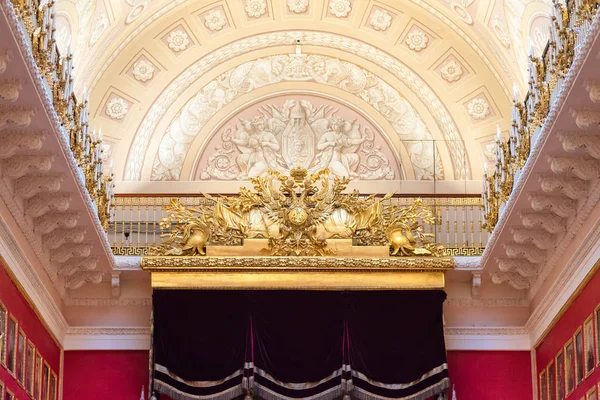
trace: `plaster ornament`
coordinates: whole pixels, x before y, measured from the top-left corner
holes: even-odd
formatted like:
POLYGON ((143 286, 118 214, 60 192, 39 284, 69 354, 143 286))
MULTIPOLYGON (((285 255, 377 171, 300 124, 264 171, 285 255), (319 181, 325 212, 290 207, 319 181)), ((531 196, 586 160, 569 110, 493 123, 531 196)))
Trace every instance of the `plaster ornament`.
POLYGON ((309 4, 309 0, 287 0, 287 6, 290 11, 298 14, 306 12, 308 8, 309 4))
POLYGON ((46 131, 12 130, 7 130, 0 137, 0 159, 4 159, 9 158, 16 154, 19 151, 36 151, 41 149, 45 139, 46 131))
POLYGON ((34 226, 35 232, 44 235, 54 231, 59 228, 74 228, 77 224, 80 214, 79 212, 67 212, 65 213, 56 213, 46 214, 34 220, 34 226))
POLYGON ((2 174, 11 178, 16 179, 24 176, 30 172, 34 172, 39 173, 44 172, 48 172, 51 168, 55 158, 55 155, 17 155, 5 160, 1 162, 2 174))
POLYGON ((473 19, 467 8, 469 6, 473 3, 473 0, 462 0, 462 4, 455 3, 455 2, 451 4, 451 8, 457 16, 459 16, 466 24, 471 25, 474 23, 473 19))
POLYGON ((587 91, 588 91, 590 96, 590 100, 595 103, 600 103, 600 81, 586 81, 585 83, 585 87, 587 91))
MULTIPOLYGON (((444 167, 434 145, 433 138, 426 125, 411 104, 395 89, 368 71, 351 63, 325 56, 311 55, 300 57, 285 55, 275 55, 247 62, 217 77, 203 88, 183 107, 169 126, 161 142, 152 167, 151 180, 178 180, 191 143, 204 126, 220 109, 239 97, 253 90, 280 82, 300 80, 304 82, 309 81, 339 88, 358 97, 372 106, 389 122, 401 139, 408 153, 417 180, 444 179, 444 167)), ((213 171, 224 171, 229 167, 236 168, 235 155, 229 155, 234 159, 219 157, 215 162, 220 166, 213 171)), ((203 170, 201 179, 237 179, 234 173, 212 175, 203 170)), ((232 141, 224 141, 228 145, 232 145, 232 141)), ((375 159, 371 159, 370 164, 375 163, 375 159)))
POLYGON ((537 267, 536 265, 525 260, 519 259, 501 258, 496 260, 498 264, 498 269, 502 272, 516 272, 520 275, 526 278, 533 277, 537 276, 537 267))
POLYGON ((509 285, 518 290, 522 290, 529 289, 531 284, 528 279, 524 277, 515 271, 505 272, 500 271, 492 273, 492 279, 493 283, 498 284, 507 282, 509 285))
POLYGON ((155 68, 151 63, 141 58, 133 67, 132 73, 135 79, 141 82, 146 82, 152 79, 154 74, 155 68))
POLYGON ((574 119, 577 126, 582 129, 593 128, 597 128, 600 124, 600 112, 598 111, 586 109, 572 109, 571 114, 574 119))
POLYGON ((190 43, 189 35, 183 30, 180 29, 170 32, 167 38, 168 47, 177 53, 186 49, 190 43))
POLYGON ((123 99, 119 98, 114 98, 109 100, 106 106, 105 111, 110 118, 114 120, 122 120, 128 112, 128 105, 123 99))
POLYGON ((528 195, 533 210, 541 212, 551 212, 565 219, 577 214, 577 202, 574 200, 565 196, 528 195))
POLYGON ((391 24, 392 17, 388 11, 382 9, 378 9, 373 12, 370 19, 370 23, 373 28, 378 31, 384 31, 388 29, 391 24))
POLYGON ((80 243, 84 240, 87 228, 88 227, 80 227, 72 229, 60 229, 56 230, 50 234, 44 236, 42 239, 43 244, 49 249, 53 250, 67 243, 80 243))
POLYGON ((563 149, 568 152, 574 152, 581 149, 596 159, 600 159, 600 136, 596 134, 588 135, 581 134, 580 132, 569 132, 567 133, 559 133, 559 139, 562 141, 563 149))
POLYGON ((329 7, 331 14, 338 18, 344 18, 348 16, 351 10, 351 4, 349 0, 330 0, 329 7))
POLYGON ((491 163, 495 164, 496 160, 496 145, 495 141, 491 141, 491 142, 486 143, 484 147, 484 155, 486 159, 489 163, 491 163))
POLYGON ((393 179, 395 174, 387 158, 374 144, 375 137, 369 128, 363 128, 356 122, 343 119, 334 115, 331 108, 323 105, 316 107, 309 101, 301 101, 287 100, 283 106, 269 105, 270 113, 265 112, 251 120, 242 120, 239 126, 225 128, 222 138, 224 143, 210 156, 207 166, 200 175, 203 180, 212 178, 234 180, 245 180, 265 175, 271 169, 287 175, 293 167, 300 166, 313 174, 328 167, 333 176, 368 180, 393 179))
POLYGON ((587 193, 587 182, 576 177, 551 174, 542 174, 538 176, 538 181, 540 184, 543 191, 547 193, 559 192, 572 199, 577 199, 586 197, 587 193))
POLYGON ((6 70, 8 63, 12 58, 12 52, 4 50, 0 50, 0 74, 3 74, 6 70))
POLYGON ((30 125, 32 118, 35 113, 33 110, 22 109, 22 108, 5 107, 0 109, 0 131, 4 130, 8 124, 12 124, 16 125, 20 127, 26 127, 30 125))
POLYGON ((78 257, 88 257, 91 253, 92 245, 87 243, 75 243, 73 244, 65 244, 55 250, 51 252, 51 261, 57 263, 63 263, 73 258, 78 257))
POLYGON ((98 16, 94 27, 90 39, 89 43, 90 47, 95 45, 105 31, 108 26, 109 22, 108 18, 105 12, 101 11, 98 16))
POLYGON ((37 176, 25 176, 18 179, 14 182, 14 188, 15 192, 19 197, 27 199, 32 197, 41 192, 47 193, 50 192, 56 192, 60 189, 61 183, 63 180, 63 176, 51 176, 43 175, 37 176))
POLYGON ((508 257, 514 259, 526 259, 532 263, 539 264, 545 261, 546 257, 546 252, 530 245, 520 244, 514 243, 510 243, 504 245, 505 250, 508 257))
MULTIPOLYGON (((336 34, 308 31, 300 32, 271 32, 246 38, 218 49, 209 56, 201 58, 191 65, 185 74, 182 74, 169 83, 149 109, 136 132, 126 162, 124 180, 140 180, 145 157, 155 157, 152 164, 160 167, 161 172, 151 171, 151 176, 160 180, 159 176, 171 175, 170 171, 176 171, 177 167, 168 165, 174 162, 173 154, 185 156, 189 149, 189 141, 198 131, 177 136, 169 133, 163 135, 163 142, 177 142, 177 148, 173 151, 162 149, 154 154, 148 154, 148 145, 153 134, 160 135, 156 130, 159 123, 167 111, 181 95, 190 81, 198 79, 221 63, 229 62, 242 55, 261 48, 293 45, 301 34, 303 45, 321 45, 325 43, 330 47, 346 51, 350 54, 362 56, 367 52, 379 60, 388 73, 398 78, 423 101, 441 131, 447 145, 455 179, 471 179, 471 169, 464 143, 452 117, 437 95, 423 80, 420 76, 401 62, 380 49, 366 43, 336 34)), ((394 122, 394 129, 405 140, 404 144, 412 149, 421 148, 427 153, 426 162, 435 159, 436 169, 432 171, 421 166, 421 159, 417 160, 418 173, 426 175, 422 179, 443 179, 444 174, 441 159, 433 150, 436 146, 430 133, 418 114, 410 104, 392 87, 371 72, 360 69, 357 65, 343 62, 349 66, 341 71, 330 69, 331 75, 342 75, 339 81, 335 81, 327 75, 314 77, 321 83, 352 90, 353 95, 362 96, 354 87, 364 87, 362 77, 360 85, 354 83, 347 71, 359 70, 376 80, 376 86, 384 87, 383 93, 392 93, 391 101, 397 108, 384 107, 383 103, 388 103, 387 95, 374 97, 374 102, 381 103, 385 118, 391 120, 394 115, 406 113, 411 115, 410 120, 419 119, 412 131, 409 125, 401 121, 394 122), (416 138, 421 137, 421 133, 429 138, 427 142, 416 138)), ((245 81, 251 84, 243 93, 248 93, 263 85, 263 80, 269 84, 283 78, 278 68, 272 68, 268 76, 259 75, 245 81), (255 79, 260 80, 260 85, 253 84, 255 79)), ((222 75, 230 76, 233 70, 246 69, 250 65, 272 59, 270 56, 236 66, 222 75)), ((233 96, 240 96, 242 87, 224 88, 227 93, 234 92, 233 96)), ((271 57, 275 60, 283 59, 286 63, 290 55, 280 54, 271 57)), ((221 85, 217 82, 211 81, 202 90, 214 84, 221 85)), ((336 64, 339 60, 332 59, 327 61, 336 64)), ((179 174, 173 174, 174 179, 179 179, 179 174)), ((277 61, 270 61, 275 66, 277 61)), ((217 103, 214 107, 222 107, 217 103)))
POLYGON ((425 33, 418 29, 416 29, 410 32, 409 32, 406 38, 405 42, 411 50, 418 52, 426 48, 429 40, 425 33))
POLYGON ((227 22, 226 17, 224 13, 221 9, 212 10, 206 14, 204 23, 207 28, 211 31, 219 31, 225 26, 227 22))
POLYGON ((502 24, 498 15, 494 15, 496 16, 492 19, 491 26, 493 31, 496 37, 505 48, 510 48, 510 39, 503 25, 502 24))
POLYGON ((254 18, 258 18, 262 16, 266 13, 267 7, 266 0, 246 0, 245 8, 246 14, 250 17, 254 18))
POLYGON ((471 101, 468 105, 468 112, 471 117, 476 120, 482 120, 486 118, 490 113, 490 108, 488 103, 484 99, 480 98, 476 98, 471 101))
POLYGON ((569 157, 548 157, 547 159, 553 172, 557 174, 570 173, 584 180, 592 180, 600 177, 600 162, 594 158, 581 156, 573 156, 569 157))
POLYGON ((55 211, 63 212, 69 210, 71 199, 72 199, 70 194, 58 193, 40 193, 29 199, 25 202, 25 209, 27 214, 33 218, 38 218, 49 212, 57 212, 55 211))
POLYGON ((454 60, 450 60, 442 66, 440 71, 442 78, 449 82, 454 82, 460 80, 463 74, 463 70, 460 64, 459 64, 454 60))
POLYGON ((147 7, 147 2, 143 2, 139 4, 133 7, 133 8, 128 14, 125 20, 126 25, 127 24, 131 24, 132 23, 139 18, 139 17, 147 7))
POLYGON ((547 212, 537 212, 535 213, 520 213, 521 218, 524 226, 528 228, 544 229, 546 231, 550 233, 555 234, 561 233, 565 231, 565 223, 564 219, 553 213, 547 212))
POLYGON ((94 284, 98 284, 102 282, 103 273, 99 271, 91 271, 87 272, 79 271, 65 280, 65 288, 74 290, 79 288, 88 283, 94 284))

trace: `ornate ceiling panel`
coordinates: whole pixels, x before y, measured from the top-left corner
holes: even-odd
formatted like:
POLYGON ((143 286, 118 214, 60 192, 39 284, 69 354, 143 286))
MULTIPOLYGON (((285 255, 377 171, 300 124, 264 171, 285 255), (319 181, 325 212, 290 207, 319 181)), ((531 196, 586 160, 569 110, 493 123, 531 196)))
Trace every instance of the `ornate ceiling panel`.
MULTIPOLYGON (((72 1, 58 1, 60 41, 65 49, 70 36, 78 72, 76 85, 80 90, 89 87, 94 126, 101 126, 108 143, 106 158, 114 161, 117 180, 201 180, 208 168, 206 151, 212 152, 227 126, 237 133, 243 124, 235 118, 262 100, 280 98, 262 106, 282 107, 281 93, 285 92, 286 100, 299 102, 306 95, 314 96, 313 106, 327 104, 349 113, 346 119, 362 118, 361 129, 368 123, 384 140, 393 158, 389 165, 401 165, 394 173, 394 180, 479 179, 498 123, 504 131, 510 126, 510 87, 515 80, 524 88, 525 42, 531 36, 535 49, 544 42, 548 5, 541 1, 512 0, 484 1, 477 0, 412 2, 357 0, 222 0, 210 2, 122 0, 72 1), (296 40, 300 40, 302 57, 294 58, 296 40)), ((232 155, 232 165, 241 168, 232 155)), ((318 143, 321 133, 314 136, 318 143)))

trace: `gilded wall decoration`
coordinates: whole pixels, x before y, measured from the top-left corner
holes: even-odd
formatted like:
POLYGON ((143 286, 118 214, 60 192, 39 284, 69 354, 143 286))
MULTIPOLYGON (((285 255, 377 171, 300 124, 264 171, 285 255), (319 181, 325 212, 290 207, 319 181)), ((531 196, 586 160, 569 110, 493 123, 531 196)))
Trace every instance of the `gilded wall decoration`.
POLYGON ((338 18, 344 18, 348 16, 351 11, 351 5, 350 0, 330 0, 329 5, 329 9, 331 14, 338 18))
POLYGON ((338 109, 329 104, 314 105, 310 100, 291 100, 287 99, 281 107, 276 104, 261 105, 259 114, 246 119, 239 118, 239 125, 225 127, 221 134, 221 140, 214 150, 210 144, 207 150, 210 155, 200 175, 200 179, 245 180, 265 175, 270 170, 288 175, 292 169, 299 166, 313 173, 327 169, 336 177, 369 180, 397 179, 399 174, 375 141, 376 134, 371 127, 363 126, 355 119, 345 119, 338 114, 338 109))
POLYGON ((267 11, 267 5, 266 0, 246 0, 245 5, 245 10, 248 17, 253 18, 259 18, 264 15, 267 11))
POLYGON ((375 108, 392 126, 406 147, 416 178, 420 180, 443 179, 444 175, 442 164, 431 134, 423 121, 410 104, 392 87, 368 71, 350 63, 333 58, 319 55, 277 55, 245 63, 223 74, 212 81, 184 106, 169 126, 162 140, 153 164, 151 180, 179 180, 183 164, 192 141, 211 117, 236 98, 258 88, 285 81, 310 81, 337 87, 360 98, 375 108))
POLYGON ((170 215, 162 219, 160 226, 166 233, 160 236, 167 238, 160 245, 151 247, 149 255, 180 256, 206 256, 206 245, 233 246, 243 244, 245 239, 268 239, 266 248, 260 250, 261 254, 275 256, 318 256, 335 255, 335 250, 328 246, 328 239, 352 239, 360 246, 389 246, 389 254, 393 256, 444 256, 444 247, 434 242, 434 234, 424 232, 424 224, 434 224, 435 218, 430 208, 424 206, 420 198, 405 207, 386 204, 393 194, 378 198, 374 195, 363 196, 356 190, 347 192, 348 178, 331 178, 329 170, 325 169, 312 174, 302 167, 294 167, 287 176, 271 170, 261 177, 252 178, 253 189, 241 188, 238 196, 222 196, 217 198, 204 193, 206 201, 197 208, 187 207, 174 198, 165 210, 170 215))

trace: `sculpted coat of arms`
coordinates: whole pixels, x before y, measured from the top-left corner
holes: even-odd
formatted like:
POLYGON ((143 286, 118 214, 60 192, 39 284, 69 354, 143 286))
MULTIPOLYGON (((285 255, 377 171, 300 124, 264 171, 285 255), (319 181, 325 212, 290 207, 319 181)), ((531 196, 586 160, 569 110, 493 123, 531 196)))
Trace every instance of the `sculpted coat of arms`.
POLYGON ((201 179, 244 180, 264 176, 269 169, 287 175, 293 168, 302 167, 312 174, 327 168, 335 177, 371 180, 382 179, 394 179, 395 175, 387 157, 374 142, 375 138, 374 133, 367 127, 363 127, 355 120, 349 120, 339 117, 335 108, 328 105, 315 106, 309 101, 301 101, 287 100, 281 108, 274 105, 262 106, 259 115, 252 119, 240 119, 238 126, 225 128, 222 135, 222 144, 209 159, 202 173, 201 179))

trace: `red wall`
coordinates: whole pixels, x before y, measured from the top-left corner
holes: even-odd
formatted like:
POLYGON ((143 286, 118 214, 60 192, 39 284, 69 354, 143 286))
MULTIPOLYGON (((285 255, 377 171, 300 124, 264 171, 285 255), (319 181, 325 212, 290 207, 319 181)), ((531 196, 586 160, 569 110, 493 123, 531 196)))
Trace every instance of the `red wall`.
POLYGON ((454 386, 458 400, 498 400, 502 399, 519 400, 527 400, 532 399, 531 356, 529 351, 448 351, 447 355, 451 384, 454 386))
MULTIPOLYGON (((544 339, 536 349, 536 362, 538 374, 542 371, 564 346, 567 341, 572 338, 575 332, 594 311, 596 307, 600 305, 600 273, 596 272, 592 278, 569 306, 563 315, 555 324, 544 339)), ((585 395, 588 389, 597 384, 600 380, 600 366, 597 364, 592 374, 582 382, 567 399, 574 399, 578 400, 585 395)), ((594 335, 598 335, 597 331, 594 335)))
MULTIPOLYGON (((4 265, 0 261, 0 300, 10 314, 17 318, 19 331, 22 329, 27 337, 41 354, 43 358, 50 366, 57 376, 60 374, 60 359, 61 349, 53 339, 23 295, 19 291, 17 287, 7 272, 4 265)), ((17 398, 21 399, 25 399, 29 398, 25 391, 8 372, 3 366, 0 366, 0 380, 4 382, 7 389, 14 393, 17 398)))
POLYGON ((148 371, 149 363, 149 351, 65 351, 64 356, 64 375, 63 400, 138 400, 143 386, 147 396, 148 392, 149 375, 148 371))

